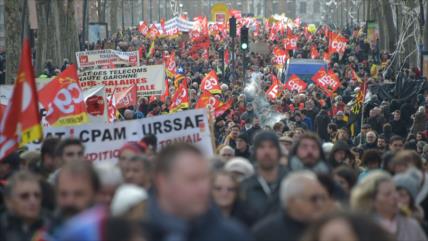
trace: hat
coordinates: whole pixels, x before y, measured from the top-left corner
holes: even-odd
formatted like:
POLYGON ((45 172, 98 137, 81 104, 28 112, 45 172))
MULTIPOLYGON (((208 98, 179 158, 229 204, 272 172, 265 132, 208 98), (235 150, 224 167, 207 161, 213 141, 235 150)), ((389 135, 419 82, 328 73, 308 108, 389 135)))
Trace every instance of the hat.
POLYGON ((362 129, 370 129, 371 128, 370 124, 363 124, 362 127, 362 129))
POLYGON ((135 206, 148 198, 147 192, 142 188, 136 185, 130 184, 126 184, 121 186, 117 189, 115 194, 112 200, 111 206, 111 210, 112 216, 118 216, 123 215, 130 210, 135 206))
POLYGON ((322 148, 324 153, 328 154, 332 151, 334 144, 330 142, 327 142, 322 144, 322 148))
POLYGON ((339 115, 342 116, 344 115, 344 112, 343 111, 338 111, 336 114, 338 117, 339 115))
POLYGON ((237 139, 241 139, 247 143, 248 145, 249 141, 249 138, 247 134, 246 133, 242 133, 238 135, 237 139))
POLYGON ((277 146, 279 150, 279 141, 278 137, 275 132, 269 131, 260 131, 254 138, 254 149, 256 149, 265 141, 270 141, 277 145, 277 146))
POLYGON ((418 182, 416 178, 407 172, 403 173, 400 173, 393 177, 394 182, 397 188, 402 188, 407 190, 413 199, 414 200, 415 200, 419 190, 418 189, 418 182))
POLYGON ((244 177, 244 179, 249 177, 253 175, 255 171, 254 172, 254 168, 248 160, 244 158, 240 157, 235 157, 228 161, 225 166, 224 169, 229 172, 235 172, 242 173, 244 177))

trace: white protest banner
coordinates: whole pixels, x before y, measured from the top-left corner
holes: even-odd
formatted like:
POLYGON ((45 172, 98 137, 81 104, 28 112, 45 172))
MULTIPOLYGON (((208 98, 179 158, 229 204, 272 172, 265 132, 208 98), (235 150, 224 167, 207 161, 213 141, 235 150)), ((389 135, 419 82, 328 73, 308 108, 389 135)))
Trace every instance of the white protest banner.
POLYGON ((137 85, 137 95, 140 96, 162 95, 165 90, 165 74, 164 65, 148 65, 150 66, 133 67, 125 68, 92 70, 80 72, 79 77, 80 83, 83 90, 99 85, 104 85, 106 88, 106 93, 111 94, 115 88, 119 92, 128 88, 132 85, 137 85))
MULTIPOLYGON (((87 160, 98 162, 103 161, 116 162, 120 148, 128 141, 138 141, 148 134, 155 134, 158 140, 158 148, 162 148, 169 144, 177 142, 183 142, 192 143, 199 147, 206 156, 213 156, 213 149, 210 129, 209 128, 208 116, 205 109, 197 109, 173 113, 175 114, 164 115, 136 120, 111 123, 101 123, 75 126, 73 127, 52 127, 44 128, 44 137, 53 136, 61 138, 68 137, 79 138, 84 144, 86 148, 86 152, 85 156, 87 160)), ((31 151, 40 148, 40 143, 34 143, 28 146, 31 151)))
POLYGON ((105 66, 117 65, 124 64, 132 66, 139 66, 140 62, 139 61, 139 55, 138 51, 124 52, 108 49, 104 49, 102 50, 94 50, 88 51, 76 52, 76 57, 78 68, 105 66))

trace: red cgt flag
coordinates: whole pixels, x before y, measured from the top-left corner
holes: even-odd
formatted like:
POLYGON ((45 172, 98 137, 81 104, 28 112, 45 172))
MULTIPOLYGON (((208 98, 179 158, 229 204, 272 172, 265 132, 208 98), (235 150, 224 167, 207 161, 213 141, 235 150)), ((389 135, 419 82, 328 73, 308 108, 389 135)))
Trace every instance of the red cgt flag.
POLYGON ((310 53, 311 59, 317 59, 320 55, 316 47, 317 46, 312 46, 311 49, 310 53))
POLYGON ((232 107, 233 101, 234 100, 230 99, 228 101, 224 103, 222 102, 220 102, 218 106, 215 109, 215 116, 216 118, 220 116, 228 110, 230 110, 232 107))
POLYGON ((331 54, 336 52, 342 55, 345 51, 347 42, 349 40, 337 33, 331 32, 330 32, 329 47, 329 53, 331 54))
POLYGON ((209 105, 214 108, 218 106, 219 102, 210 92, 204 92, 199 98, 195 106, 195 109, 204 108, 205 108, 209 105))
POLYGON ((144 36, 146 36, 149 30, 149 29, 146 23, 144 21, 140 23, 138 29, 139 32, 144 36))
POLYGON ((171 104, 169 109, 171 113, 175 112, 181 109, 189 108, 189 95, 187 85, 187 81, 184 79, 181 83, 179 87, 176 91, 173 97, 172 96, 171 104))
POLYGON ((0 160, 8 155, 21 145, 24 145, 35 140, 41 140, 43 136, 42 127, 40 123, 40 117, 38 105, 38 98, 31 58, 31 51, 28 39, 23 40, 23 47, 21 55, 21 60, 15 84, 10 102, 1 118, 0 129, 0 160))
POLYGON ((293 50, 297 49, 297 46, 298 36, 291 35, 289 36, 283 40, 284 48, 287 50, 293 50))
POLYGON ((275 99, 279 97, 280 94, 281 84, 275 75, 272 75, 272 84, 270 88, 266 91, 266 95, 271 99, 275 99))
POLYGON ((43 106, 47 111, 46 118, 50 125, 55 126, 69 126, 82 124, 88 122, 88 116, 83 95, 78 78, 77 69, 73 64, 69 66, 61 73, 46 85, 39 91, 40 101, 43 106))
POLYGON ((165 57, 165 61, 166 73, 169 78, 173 78, 176 74, 176 65, 175 56, 175 52, 172 52, 169 56, 165 57))
POLYGON ((340 87, 340 81, 336 74, 334 72, 330 71, 326 72, 324 68, 322 67, 312 78, 312 79, 317 86, 326 93, 327 96, 332 96, 335 91, 340 87))
POLYGON ((215 72, 214 70, 211 70, 204 78, 201 83, 200 89, 201 87, 202 92, 208 92, 212 94, 219 94, 221 93, 221 89, 219 83, 218 77, 215 72))
POLYGON ((123 91, 117 92, 116 92, 114 96, 115 96, 116 108, 119 109, 137 105, 137 86, 135 85, 133 85, 123 91))
POLYGON ((273 51, 274 55, 274 58, 273 63, 276 65, 283 65, 287 62, 288 56, 288 52, 278 47, 275 47, 273 51))
POLYGON ((307 87, 307 83, 299 78, 297 75, 293 74, 284 85, 284 88, 290 90, 290 91, 294 91, 295 90, 299 92, 299 93, 304 91, 307 87))

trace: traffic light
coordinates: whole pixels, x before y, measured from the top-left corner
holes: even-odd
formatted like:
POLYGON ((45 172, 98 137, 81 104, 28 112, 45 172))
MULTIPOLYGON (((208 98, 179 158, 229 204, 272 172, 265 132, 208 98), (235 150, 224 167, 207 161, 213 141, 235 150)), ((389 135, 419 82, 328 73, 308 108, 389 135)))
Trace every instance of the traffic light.
POLYGON ((241 38, 241 49, 243 50, 247 50, 249 48, 248 33, 248 28, 246 27, 242 27, 241 30, 240 34, 241 38))
POLYGON ((231 17, 230 19, 229 17, 229 29, 230 27, 229 31, 230 37, 234 38, 235 36, 236 38, 236 19, 235 17, 231 17))

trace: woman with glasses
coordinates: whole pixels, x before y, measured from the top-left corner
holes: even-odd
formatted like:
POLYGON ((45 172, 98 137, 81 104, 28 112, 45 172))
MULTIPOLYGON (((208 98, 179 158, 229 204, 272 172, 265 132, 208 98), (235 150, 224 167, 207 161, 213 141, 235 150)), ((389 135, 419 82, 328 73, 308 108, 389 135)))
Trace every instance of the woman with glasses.
POLYGON ((370 215, 385 229, 390 233, 395 236, 397 241, 428 240, 424 232, 418 222, 412 218, 402 216, 399 212, 399 205, 396 187, 390 175, 382 171, 373 171, 364 178, 353 190, 351 194, 351 207, 354 211, 370 215))
POLYGON ((225 217, 229 218, 233 218, 240 221, 244 224, 249 224, 248 217, 242 205, 239 201, 239 183, 237 178, 230 172, 222 170, 214 174, 213 178, 212 187, 212 198, 214 203, 220 210, 221 214, 225 217))
POLYGON ((0 240, 9 240, 13 241, 18 240, 31 240, 37 232, 47 225, 47 219, 42 216, 41 207, 42 195, 39 180, 35 175, 27 171, 19 171, 9 178, 3 192, 6 206, 6 212, 1 215, 0 220, 0 240))

